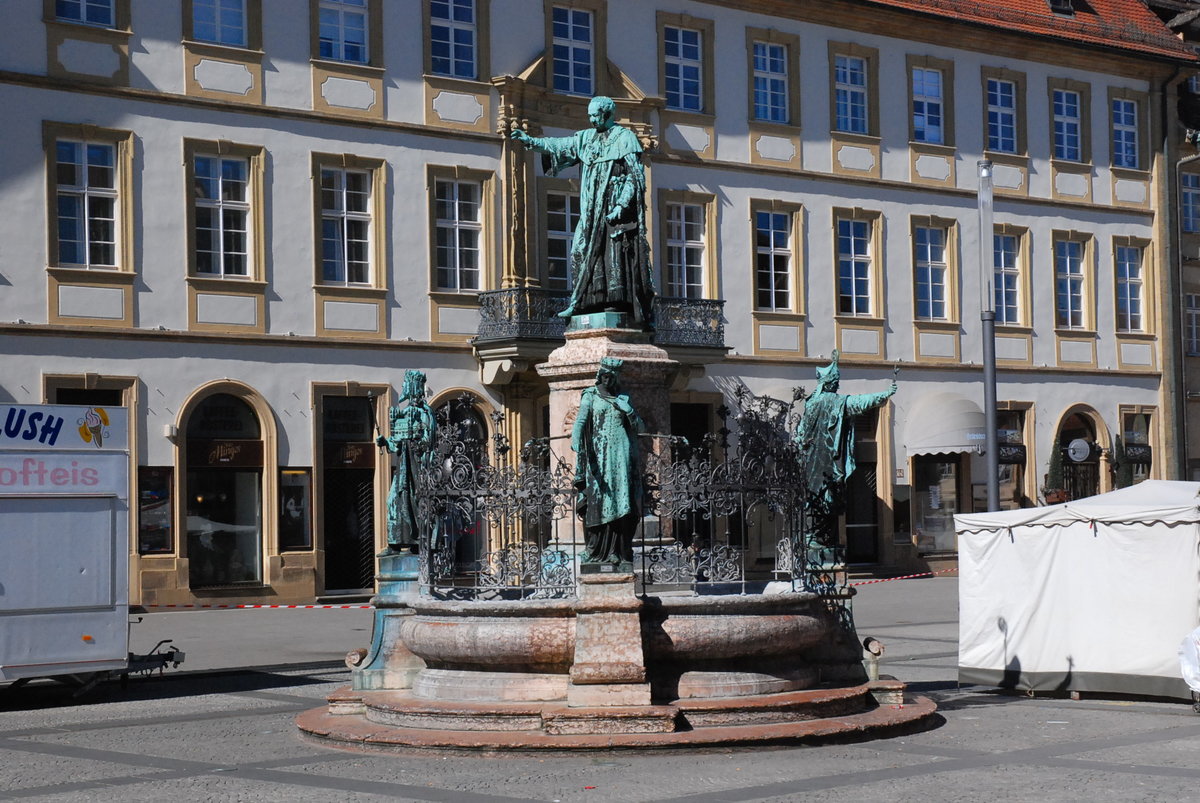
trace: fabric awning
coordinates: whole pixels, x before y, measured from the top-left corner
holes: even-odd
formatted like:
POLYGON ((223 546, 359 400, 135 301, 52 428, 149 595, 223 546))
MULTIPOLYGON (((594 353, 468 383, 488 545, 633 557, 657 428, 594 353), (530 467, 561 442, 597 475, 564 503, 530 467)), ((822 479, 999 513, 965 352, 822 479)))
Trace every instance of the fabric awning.
POLYGON ((985 437, 985 416, 976 403, 955 393, 944 392, 930 395, 919 400, 908 417, 904 433, 904 445, 909 456, 936 454, 953 454, 983 449, 985 437))

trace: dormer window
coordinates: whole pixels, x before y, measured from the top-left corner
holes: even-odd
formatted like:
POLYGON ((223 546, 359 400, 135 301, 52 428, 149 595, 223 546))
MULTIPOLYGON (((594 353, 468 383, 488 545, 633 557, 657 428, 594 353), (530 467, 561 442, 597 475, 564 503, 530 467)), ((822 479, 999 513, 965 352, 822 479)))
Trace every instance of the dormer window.
POLYGON ((1047 0, 1051 11, 1056 14, 1070 15, 1074 15, 1075 11, 1073 3, 1073 0, 1047 0))

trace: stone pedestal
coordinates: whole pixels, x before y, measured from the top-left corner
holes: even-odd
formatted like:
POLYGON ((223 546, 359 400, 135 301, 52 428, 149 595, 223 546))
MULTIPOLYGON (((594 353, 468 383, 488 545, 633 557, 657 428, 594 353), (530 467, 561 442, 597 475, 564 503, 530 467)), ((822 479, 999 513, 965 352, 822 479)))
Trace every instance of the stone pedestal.
POLYGON ((670 389, 682 365, 670 358, 666 351, 650 343, 651 334, 636 330, 612 328, 573 329, 565 333, 565 344, 552 352, 547 361, 537 367, 537 372, 549 383, 551 438, 568 438, 551 442, 554 453, 573 465, 575 458, 569 447, 569 437, 573 428, 583 390, 594 384, 601 359, 607 357, 622 359, 625 364, 620 376, 621 391, 629 395, 632 405, 645 422, 649 433, 666 434, 670 429, 670 389))
POLYGON ((579 599, 576 605, 576 641, 567 694, 568 708, 650 705, 651 693, 646 671, 640 620, 641 601, 634 593, 634 575, 630 573, 598 573, 580 575, 579 599))
POLYGON ((365 651, 354 651, 346 659, 352 670, 351 689, 356 690, 397 690, 410 688, 417 673, 426 666, 424 662, 405 647, 398 634, 403 620, 413 614, 408 602, 418 593, 419 557, 413 553, 379 556, 378 593, 370 600, 375 607, 374 613, 371 646, 365 651))

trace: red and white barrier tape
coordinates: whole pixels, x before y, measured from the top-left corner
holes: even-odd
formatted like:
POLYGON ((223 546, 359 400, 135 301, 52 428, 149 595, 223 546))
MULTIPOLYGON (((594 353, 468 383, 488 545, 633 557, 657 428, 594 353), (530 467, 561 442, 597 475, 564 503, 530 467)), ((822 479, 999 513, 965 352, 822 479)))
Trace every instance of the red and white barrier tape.
POLYGON ((940 574, 958 571, 957 567, 937 571, 914 574, 904 576, 876 579, 865 581, 848 583, 851 586, 857 586, 900 580, 934 576, 940 574))
POLYGON ((177 609, 371 609, 375 606, 367 604, 359 604, 355 605, 347 604, 340 605, 316 604, 168 604, 135 604, 130 607, 177 609))

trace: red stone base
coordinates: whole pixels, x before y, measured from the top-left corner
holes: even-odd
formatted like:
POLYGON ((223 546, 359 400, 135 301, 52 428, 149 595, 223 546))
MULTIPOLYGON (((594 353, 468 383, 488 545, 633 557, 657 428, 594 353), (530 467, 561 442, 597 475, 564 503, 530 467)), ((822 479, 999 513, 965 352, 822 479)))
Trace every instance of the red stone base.
POLYGON ((354 692, 344 688, 330 697, 330 706, 307 711, 296 718, 299 729, 307 735, 343 746, 379 750, 410 748, 451 748, 481 750, 581 750, 831 742, 880 738, 918 731, 932 726, 937 706, 925 697, 904 695, 901 682, 882 681, 858 686, 736 698, 681 700, 665 705, 580 709, 557 703, 526 704, 468 703, 443 704, 415 700, 405 692, 354 692))

